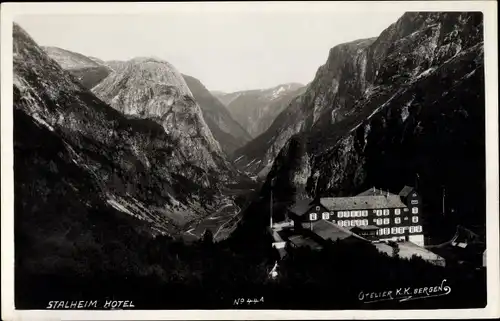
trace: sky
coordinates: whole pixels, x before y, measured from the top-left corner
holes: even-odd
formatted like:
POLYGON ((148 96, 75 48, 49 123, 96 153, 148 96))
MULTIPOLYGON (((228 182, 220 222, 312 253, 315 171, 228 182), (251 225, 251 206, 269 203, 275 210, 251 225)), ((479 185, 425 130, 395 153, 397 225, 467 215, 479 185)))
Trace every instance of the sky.
POLYGON ((326 62, 330 48, 338 44, 358 39, 375 37, 402 15, 404 11, 371 12, 367 10, 349 12, 332 10, 318 11, 237 10, 233 11, 189 11, 131 14, 43 14, 18 16, 14 18, 33 38, 39 45, 54 46, 106 60, 126 60, 136 57, 154 56, 170 62, 181 72, 199 79, 208 89, 226 92, 274 87, 283 83, 295 82, 306 84, 313 80, 318 68, 326 62))

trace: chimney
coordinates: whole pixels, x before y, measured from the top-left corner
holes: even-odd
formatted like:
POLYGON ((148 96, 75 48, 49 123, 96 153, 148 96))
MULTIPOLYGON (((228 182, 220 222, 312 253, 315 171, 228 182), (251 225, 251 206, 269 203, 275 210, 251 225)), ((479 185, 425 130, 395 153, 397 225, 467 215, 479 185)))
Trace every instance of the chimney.
POLYGON ((388 199, 389 195, 389 191, 388 190, 386 196, 388 199))
POLYGON ((373 192, 375 195, 376 190, 374 185, 373 188, 373 192))

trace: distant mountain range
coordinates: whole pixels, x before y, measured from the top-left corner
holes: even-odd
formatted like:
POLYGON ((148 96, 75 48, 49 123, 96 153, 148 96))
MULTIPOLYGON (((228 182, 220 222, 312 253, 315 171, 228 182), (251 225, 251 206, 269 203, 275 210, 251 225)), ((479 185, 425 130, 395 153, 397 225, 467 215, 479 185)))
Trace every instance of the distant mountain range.
POLYGON ((88 89, 90 89, 109 75, 113 70, 101 60, 95 58, 91 58, 78 53, 56 47, 42 47, 46 53, 60 65, 63 69, 67 70, 88 89))
POLYGON ((227 155, 231 155, 236 149, 241 147, 252 139, 246 130, 237 122, 233 118, 224 105, 208 91, 208 89, 197 79, 191 76, 183 75, 185 81, 192 93, 195 99, 202 108, 204 118, 213 134, 227 155))
POLYGON ((212 94, 220 100, 227 108, 235 120, 243 126, 252 137, 256 137, 269 128, 274 119, 286 108, 292 99, 305 91, 304 85, 296 83, 289 83, 266 89, 242 91, 232 93, 212 92, 212 94))
MULTIPOLYGON (((231 116, 224 105, 220 101, 213 97, 200 81, 193 77, 183 75, 185 81, 194 98, 201 108, 203 116, 216 140, 227 155, 231 155, 236 149, 241 147, 252 139, 250 136, 231 116)), ((97 85, 113 72, 123 72, 122 68, 124 68, 130 63, 127 61, 104 61, 98 58, 85 56, 74 52, 55 47, 43 47, 49 56, 56 61, 65 69, 71 72, 86 88, 91 89, 97 85)))

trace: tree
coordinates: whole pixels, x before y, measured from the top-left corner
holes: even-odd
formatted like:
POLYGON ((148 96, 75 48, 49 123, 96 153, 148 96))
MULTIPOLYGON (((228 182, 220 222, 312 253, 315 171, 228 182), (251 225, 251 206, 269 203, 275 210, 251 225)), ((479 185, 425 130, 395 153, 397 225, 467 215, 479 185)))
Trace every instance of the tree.
POLYGON ((212 231, 208 229, 206 229, 204 233, 202 238, 202 242, 205 244, 213 244, 213 240, 214 240, 212 231))

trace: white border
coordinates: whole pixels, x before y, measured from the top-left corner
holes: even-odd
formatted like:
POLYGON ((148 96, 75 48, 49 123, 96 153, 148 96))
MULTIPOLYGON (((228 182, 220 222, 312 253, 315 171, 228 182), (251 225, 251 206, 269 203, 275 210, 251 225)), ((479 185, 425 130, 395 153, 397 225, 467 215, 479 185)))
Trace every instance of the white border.
POLYGON ((498 165, 498 124, 497 5, 496 1, 393 1, 389 2, 309 2, 211 3, 26 3, 2 3, 1 10, 1 146, 2 254, 2 320, 39 320, 56 319, 75 320, 79 319, 92 320, 112 319, 131 320, 155 319, 159 320, 180 319, 338 319, 371 319, 448 318, 489 318, 500 316, 499 303, 499 257, 498 246, 499 242, 498 165), (352 310, 336 311, 220 310, 202 311, 198 310, 156 311, 58 311, 52 310, 34 311, 14 311, 13 295, 13 188, 12 101, 12 23, 14 15, 23 14, 125 14, 174 12, 185 13, 196 11, 206 12, 263 11, 297 12, 359 11, 383 12, 399 10, 414 11, 482 11, 484 15, 486 103, 487 185, 487 249, 488 306, 483 309, 444 310, 366 311, 352 310))

